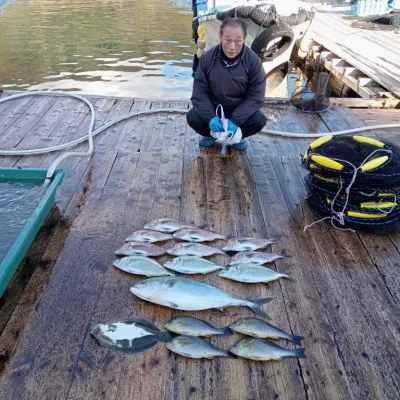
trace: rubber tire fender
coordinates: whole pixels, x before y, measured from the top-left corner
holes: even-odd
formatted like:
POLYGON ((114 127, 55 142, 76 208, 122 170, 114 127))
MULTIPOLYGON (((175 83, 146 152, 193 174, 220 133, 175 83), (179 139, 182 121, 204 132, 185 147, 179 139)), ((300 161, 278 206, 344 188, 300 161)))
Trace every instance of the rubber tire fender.
POLYGON ((272 60, 278 56, 284 53, 291 45, 294 39, 294 34, 292 29, 289 25, 282 23, 278 24, 275 24, 267 28, 258 35, 253 42, 251 46, 251 49, 258 54, 262 61, 267 61, 272 60), (282 38, 279 42, 274 45, 270 51, 263 51, 268 44, 268 43, 277 38, 282 38), (271 52, 272 49, 276 49, 275 50, 271 52))

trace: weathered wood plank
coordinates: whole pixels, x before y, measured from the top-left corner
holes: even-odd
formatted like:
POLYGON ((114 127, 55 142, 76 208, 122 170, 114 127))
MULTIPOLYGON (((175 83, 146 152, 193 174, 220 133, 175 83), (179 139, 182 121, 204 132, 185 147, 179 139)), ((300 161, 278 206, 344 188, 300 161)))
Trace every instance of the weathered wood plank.
MULTIPOLYGON (((115 127, 118 133, 118 137, 113 147, 122 151, 134 151, 136 152, 141 151, 140 144, 142 137, 149 129, 143 129, 144 120, 145 122, 149 118, 145 115, 139 115, 131 118, 120 123, 115 127)), ((131 107, 129 112, 139 111, 140 110, 148 110, 151 106, 151 101, 147 100, 137 99, 131 107)))
POLYGON ((6 135, 8 128, 18 121, 26 112, 30 108, 35 104, 38 98, 33 96, 28 96, 22 98, 11 100, 1 104, 1 115, 0 134, 1 132, 2 143, 5 143, 6 135))
POLYGON ((29 109, 19 118, 14 121, 4 132, 2 136, 2 139, 7 141, 10 147, 15 148, 18 144, 43 117, 46 113, 53 105, 57 101, 57 97, 51 96, 41 96, 34 100, 34 101, 29 109))
MULTIPOLYGON (((130 120, 126 120, 110 127, 105 131, 99 134, 95 141, 95 147, 96 151, 105 151, 109 149, 115 149, 115 145, 120 139, 121 133, 123 132, 123 128, 130 120)), ((107 116, 106 122, 113 120, 132 111, 132 108, 134 104, 134 99, 122 99, 120 100, 114 100, 114 101, 107 116)), ((99 124, 97 128, 101 125, 104 124, 99 124)))
MULTIPOLYGON (((46 139, 46 144, 44 144, 40 137, 30 140, 29 143, 25 143, 26 146, 32 146, 37 148, 44 147, 49 147, 57 145, 61 143, 71 141, 78 132, 82 132, 87 127, 90 120, 87 111, 86 105, 82 103, 75 103, 73 108, 68 108, 66 112, 63 112, 61 116, 62 118, 52 131, 50 136, 46 139)), ((31 167, 39 167, 43 165, 44 168, 48 168, 51 164, 53 160, 57 158, 60 154, 60 152, 54 152, 52 153, 46 153, 42 155, 34 155, 21 157, 15 164, 15 166, 22 167, 30 166, 31 167)), ((35 122, 40 125, 41 121, 35 122)), ((83 135, 87 133, 86 131, 83 135)))
MULTIPOLYGON (((80 358, 90 358, 95 360, 92 368, 87 368, 84 374, 76 374, 68 397, 73 399, 107 395, 107 398, 113 398, 121 391, 124 399, 125 390, 145 391, 151 389, 150 385, 141 382, 140 378, 146 367, 146 357, 153 358, 160 345, 149 353, 135 358, 115 355, 108 350, 100 348, 91 337, 87 335, 80 358), (122 377, 120 371, 125 371, 122 377), (123 383, 126 379, 131 382, 123 383), (110 381, 115 383, 109 386, 110 381), (143 389, 138 388, 143 384, 143 389), (104 379, 105 375, 109 379, 104 379)), ((132 153, 139 159, 134 173, 126 184, 127 196, 120 196, 117 190, 118 183, 125 174, 121 169, 115 169, 114 175, 109 177, 106 187, 102 193, 98 206, 104 213, 109 214, 108 218, 120 220, 118 232, 123 232, 119 239, 114 241, 114 250, 122 244, 125 237, 132 231, 141 228, 150 217, 151 207, 153 200, 160 164, 154 162, 155 153, 132 153)), ((143 301, 136 300, 129 292, 129 287, 136 279, 120 272, 111 266, 111 259, 105 277, 107 283, 99 300, 92 318, 92 323, 104 322, 126 317, 130 315, 145 315, 145 305, 143 301), (115 309, 116 304, 120 313, 116 316, 115 309)), ((153 320, 153 315, 149 313, 148 318, 153 320)))
MULTIPOLYGON (((36 270, 0 339, 0 348, 6 340, 8 355, 14 348, 9 339, 27 323, 20 315, 30 312, 29 319, 0 384, 6 399, 75 399, 102 398, 203 399, 214 398, 251 399, 280 398, 291 399, 394 399, 398 393, 396 351, 399 344, 398 278, 396 274, 400 235, 394 234, 380 239, 373 235, 338 232, 325 223, 317 224, 303 234, 302 226, 316 220, 303 200, 304 188, 298 152, 307 141, 272 140, 259 134, 251 138, 248 152, 229 151, 228 157, 220 157, 218 148, 198 149, 198 137, 185 123, 185 115, 160 115, 138 117, 120 124, 98 138, 98 146, 93 159, 73 159, 65 161, 66 179, 58 192, 61 210, 65 210, 65 221, 49 244, 40 265, 51 265, 56 258, 52 251, 62 251, 41 296, 40 289, 49 276, 47 271, 36 270), (100 347, 89 334, 91 323, 111 321, 131 315, 152 319, 160 328, 171 315, 193 315, 219 326, 226 326, 238 318, 253 314, 249 309, 237 308, 190 313, 175 311, 139 300, 129 293, 129 286, 140 279, 123 273, 112 267, 113 252, 130 232, 141 228, 149 219, 170 216, 231 235, 252 236, 269 236, 284 234, 273 251, 285 248, 294 258, 276 261, 272 268, 294 272, 295 282, 284 281, 266 285, 246 285, 219 278, 217 273, 192 278, 214 285, 240 297, 275 297, 266 307, 274 324, 288 331, 305 336, 306 360, 288 359, 278 363, 259 363, 243 360, 190 360, 170 353, 161 344, 137 357, 123 356, 100 347)), ((275 117, 268 123, 277 130, 280 123, 292 130, 312 131, 327 128, 335 130, 363 124, 354 115, 333 109, 317 117, 285 111, 286 105, 266 105, 265 114, 275 117)), ((101 117, 99 124, 129 110, 150 106, 147 102, 95 99, 101 117)), ((237 335, 210 339, 215 345, 226 349, 238 339, 237 335)), ((37 131, 51 120, 51 109, 31 128, 37 131)), ((55 155, 31 159, 26 165, 46 165, 55 155)), ((88 117, 86 113, 79 124, 74 125, 72 136, 80 136, 88 117)), ((185 107, 184 103, 154 102, 151 107, 185 107)), ((211 259, 224 265, 229 258, 220 256, 211 259)), ((55 141, 64 141, 63 135, 53 130, 55 141)), ((288 342, 282 342, 283 347, 292 347, 288 342)))
MULTIPOLYGON (((85 207, 77 218, 47 287, 47 297, 43 298, 37 310, 38 314, 33 323, 24 331, 33 335, 35 340, 22 341, 15 359, 24 360, 17 363, 17 369, 9 368, 9 372, 19 383, 15 391, 10 391, 8 395, 20 397, 29 396, 42 398, 65 399, 76 368, 86 364, 84 359, 79 363, 78 357, 84 339, 88 333, 90 319, 99 291, 104 284, 103 276, 108 267, 107 260, 112 257, 115 229, 119 222, 108 215, 107 210, 85 207), (62 313, 62 305, 67 304, 70 312, 62 313), (43 332, 39 335, 34 334, 38 329, 43 332), (29 353, 28 362, 24 357, 29 353), (81 301, 83 295, 86 302, 81 301), (61 287, 58 282, 64 282, 61 287), (48 321, 53 321, 50 327, 48 321), (61 365, 60 360, 66 360, 61 365)), ((116 170, 123 168, 130 172, 130 157, 121 155, 112 166, 116 170)), ((124 179, 130 179, 129 172, 123 179, 117 174, 118 179, 111 180, 115 186, 119 182, 118 191, 122 194, 126 185, 124 179)), ((98 167, 93 173, 108 176, 109 170, 98 167)), ((98 183, 107 181, 100 178, 98 183)))
MULTIPOLYGON (((368 369, 362 368, 356 356, 345 362, 359 371, 357 381, 350 375, 354 392, 367 398, 390 398, 398 389, 396 385, 396 369, 400 365, 392 357, 393 351, 392 346, 396 341, 398 318, 388 322, 386 313, 383 309, 391 309, 395 314, 399 311, 396 307, 396 301, 383 280, 384 273, 378 272, 379 266, 373 263, 367 251, 368 245, 364 248, 359 239, 363 240, 363 234, 354 235, 339 232, 334 236, 328 231, 330 244, 329 249, 323 249, 318 244, 317 237, 323 236, 319 229, 314 238, 316 249, 322 256, 324 250, 330 255, 324 254, 324 265, 328 262, 335 270, 345 274, 346 278, 342 280, 342 275, 335 275, 334 285, 339 285, 334 296, 347 299, 346 310, 346 319, 335 320, 335 325, 341 326, 341 333, 348 332, 345 340, 340 334, 336 341, 339 345, 349 349, 343 353, 343 347, 340 351, 347 356, 354 353, 351 349, 359 348, 359 353, 370 354, 366 351, 361 350, 368 348, 373 354, 374 362, 369 362, 368 369), (359 330, 364 332, 362 344, 355 332, 352 339, 354 326, 358 325, 359 330), (381 374, 384 369, 388 385, 383 385, 377 377, 381 374), (380 326, 386 326, 380 340, 375 335, 380 326), (364 390, 359 387, 361 379, 365 381, 364 390), (357 303, 359 307, 351 308, 347 305, 357 303), (383 349, 380 344, 387 341, 383 349), (341 324, 349 324, 351 320, 351 326, 344 326, 341 324), (370 376, 376 376, 371 382, 370 376), (340 248, 340 252, 335 250, 340 248)), ((354 125, 355 122, 350 113, 346 118, 342 118, 341 122, 354 125)), ((380 244, 380 237, 375 235, 374 241, 380 244)), ((389 252, 396 255, 396 249, 392 248, 389 252)), ((336 124, 332 124, 327 127, 334 128, 336 124)), ((340 115, 344 114, 346 110, 341 110, 340 115)), ((331 307, 331 302, 325 303, 331 307)), ((399 286, 397 281, 394 286, 399 286)), ((322 293, 328 293, 327 289, 322 293)))
MULTIPOLYGON (((232 212, 233 204, 231 189, 231 175, 229 166, 232 161, 232 156, 226 157, 212 154, 205 156, 205 165, 207 196, 207 216, 208 228, 225 235, 236 235, 236 227, 234 216, 232 212)), ((208 365, 207 372, 211 378, 212 394, 213 398, 230 398, 245 399, 251 389, 246 383, 245 363, 241 360, 218 359, 208 365), (234 377, 236 385, 229 384, 234 377)), ((252 314, 243 308, 227 308, 221 315, 206 312, 202 318, 216 326, 226 326, 233 322, 237 317, 252 314)), ((232 291, 235 282, 219 278, 217 273, 206 275, 201 281, 214 286, 234 295, 239 293, 232 291)), ((231 337, 215 337, 210 341, 218 347, 226 349, 230 347, 235 340, 231 337)), ((225 256, 215 256, 211 259, 218 264, 224 265, 229 259, 225 256)))
MULTIPOLYGON (((248 151, 255 155, 263 154, 272 155, 276 155, 276 150, 273 142, 274 138, 273 137, 260 134, 257 134, 250 137, 248 151)), ((278 130, 279 109, 279 105, 273 104, 268 104, 268 106, 263 106, 262 111, 267 118, 265 129, 278 130)))
MULTIPOLYGON (((232 185, 232 197, 234 201, 234 211, 238 228, 238 236, 251 237, 270 237, 265 225, 253 172, 247 156, 243 154, 235 154, 234 171, 231 167, 232 185)), ((306 398, 306 394, 303 381, 299 372, 298 361, 293 359, 277 363, 247 363, 253 378, 249 383, 254 387, 253 398, 276 398, 297 399, 306 398), (257 393, 262 388, 270 388, 267 390, 263 389, 262 393, 257 393)), ((239 289, 237 294, 242 296, 249 290, 254 297, 272 297, 273 301, 266 307, 272 319, 271 323, 288 332, 292 331, 286 308, 286 300, 283 296, 281 285, 289 285, 293 283, 284 281, 267 284, 234 284, 239 289)), ((288 271, 287 264, 278 262, 267 266, 282 271, 288 271)), ((289 349, 295 346, 286 341, 280 341, 279 345, 289 349)), ((271 246, 274 251, 280 251, 280 241, 277 245, 271 246)))
MULTIPOLYGON (((380 35, 376 32, 368 32, 368 37, 363 36, 363 30, 354 28, 346 25, 342 17, 336 17, 333 15, 317 13, 312 23, 312 38, 327 48, 338 56, 342 58, 386 88, 398 96, 400 95, 399 87, 398 71, 396 59, 397 55, 392 50, 389 52, 384 52, 382 46, 382 41, 378 38, 379 45, 369 39, 370 35, 380 35), (359 46, 360 41, 368 44, 365 46, 359 46)), ((394 34, 391 40, 396 41, 396 37, 394 34)))
MULTIPOLYGON (((181 139, 183 139, 185 135, 187 126, 186 119, 186 114, 180 113, 171 113, 168 117, 165 129, 165 132, 162 145, 162 150, 164 153, 175 152, 184 152, 185 141, 181 139)), ((171 102, 168 107, 172 109, 176 108, 177 109, 188 110, 188 102, 171 102)))
POLYGON ((8 362, 17 348, 21 334, 29 320, 30 314, 34 309, 36 303, 42 294, 43 288, 51 274, 53 265, 55 264, 64 244, 69 228, 68 223, 62 222, 58 224, 60 216, 57 207, 50 216, 39 232, 28 253, 25 260, 19 268, 2 299, 2 305, 0 309, 0 319, 1 323, 0 332, 0 375, 8 362), (26 281, 28 277, 27 272, 33 272, 28 281, 26 281), (22 273, 23 279, 20 278, 22 273))
MULTIPOLYGON (((284 294, 286 309, 290 323, 291 330, 305 337, 304 344, 306 350, 307 360, 298 360, 298 372, 303 380, 307 398, 311 399, 334 398, 354 398, 346 375, 342 373, 343 366, 334 344, 333 333, 319 295, 319 289, 312 276, 312 270, 318 266, 310 255, 314 252, 307 245, 307 239, 302 232, 302 225, 297 214, 291 217, 281 188, 293 187, 295 181, 299 180, 299 176, 294 176, 289 183, 285 180, 281 185, 278 176, 271 176, 272 170, 270 174, 257 182, 257 188, 264 219, 269 235, 283 235, 279 243, 280 246, 285 248, 294 257, 284 262, 295 274, 295 282, 281 286, 284 294)), ((290 199, 295 203, 299 201, 299 197, 290 199)), ((273 165, 276 166, 280 159, 278 157, 273 165)), ((295 206, 288 206, 293 210, 295 206)))

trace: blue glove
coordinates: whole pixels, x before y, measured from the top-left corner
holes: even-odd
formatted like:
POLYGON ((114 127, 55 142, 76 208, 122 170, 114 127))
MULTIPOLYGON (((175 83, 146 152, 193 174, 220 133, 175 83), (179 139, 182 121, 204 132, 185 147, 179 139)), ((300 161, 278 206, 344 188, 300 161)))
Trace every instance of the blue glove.
POLYGON ((235 133, 236 133, 236 132, 238 128, 238 126, 230 120, 228 122, 227 130, 232 132, 235 133))
POLYGON ((223 126, 222 121, 219 117, 215 116, 217 117, 212 118, 209 123, 209 128, 210 126, 211 131, 216 132, 223 132, 224 130, 223 126))

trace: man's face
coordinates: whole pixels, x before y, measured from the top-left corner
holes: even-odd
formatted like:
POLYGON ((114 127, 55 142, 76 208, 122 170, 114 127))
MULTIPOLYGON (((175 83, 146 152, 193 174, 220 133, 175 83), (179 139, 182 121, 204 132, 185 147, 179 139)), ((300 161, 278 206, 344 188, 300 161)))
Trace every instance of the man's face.
POLYGON ((222 34, 220 34, 220 41, 222 45, 222 49, 225 54, 228 58, 235 58, 241 51, 243 47, 244 43, 244 35, 242 29, 239 27, 226 26, 223 30, 222 34))

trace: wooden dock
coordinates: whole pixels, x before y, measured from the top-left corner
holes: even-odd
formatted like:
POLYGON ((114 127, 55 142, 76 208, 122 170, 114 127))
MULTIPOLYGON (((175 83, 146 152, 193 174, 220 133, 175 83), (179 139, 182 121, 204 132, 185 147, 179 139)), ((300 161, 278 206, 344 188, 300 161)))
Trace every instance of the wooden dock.
POLYGON ((318 9, 310 27, 310 31, 307 35, 312 40, 311 57, 323 65, 337 79, 347 88, 351 89, 364 98, 377 98, 400 99, 400 29, 394 30, 387 30, 388 26, 374 24, 376 30, 360 28, 364 25, 359 17, 351 16, 345 8, 325 8, 318 9))
MULTIPOLYGON (((191 399, 392 400, 400 398, 400 279, 399 268, 400 232, 384 236, 336 230, 322 222, 303 232, 303 227, 316 219, 304 201, 305 192, 300 155, 311 141, 258 135, 252 138, 247 152, 231 151, 227 157, 220 157, 218 148, 199 149, 196 134, 186 125, 185 115, 161 113, 133 118, 111 128, 95 139, 95 153, 91 160, 83 158, 68 159, 62 166, 67 176, 57 192, 57 209, 39 235, 24 265, 0 302, 0 391, 2 400, 111 399, 191 399), (133 297, 128 288, 141 278, 125 274, 113 267, 114 252, 132 231, 140 229, 150 219, 167 216, 210 228, 227 235, 268 237, 283 235, 273 250, 286 249, 292 258, 275 262, 275 269, 293 273, 295 280, 253 285, 240 284, 219 278, 217 273, 194 278, 221 288, 234 295, 249 298, 274 297, 265 308, 276 326, 304 337, 307 359, 286 359, 280 362, 255 362, 242 359, 191 360, 172 354, 160 343, 150 350, 137 356, 122 355, 101 347, 90 335, 90 328, 94 323, 115 321, 130 316, 151 319, 160 329, 171 316, 189 314, 154 305, 133 297)), ((30 148, 54 145, 84 135, 90 120, 85 106, 74 99, 47 97, 27 97, 0 105, 0 148, 30 148)), ((308 132, 333 131, 373 123, 382 117, 385 123, 398 122, 399 110, 389 110, 384 118, 381 110, 350 111, 344 108, 332 108, 321 115, 300 114, 286 105, 267 103, 264 109, 271 129, 308 132)), ((97 127, 129 111, 152 108, 188 108, 188 103, 92 97, 98 116, 97 127)), ((253 315, 248 309, 230 308, 222 312, 211 310, 191 314, 220 327, 228 325, 240 317, 253 315)), ((0 158, 0 166, 48 167, 57 155, 0 158)), ((211 338, 212 343, 227 350, 239 337, 211 338)), ((399 144, 400 130, 382 134, 399 144)), ((214 262, 227 262, 226 257, 216 256, 214 262)), ((281 346, 292 347, 290 343, 280 341, 281 346)))

